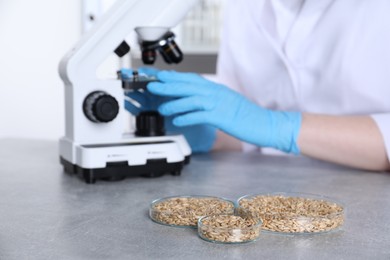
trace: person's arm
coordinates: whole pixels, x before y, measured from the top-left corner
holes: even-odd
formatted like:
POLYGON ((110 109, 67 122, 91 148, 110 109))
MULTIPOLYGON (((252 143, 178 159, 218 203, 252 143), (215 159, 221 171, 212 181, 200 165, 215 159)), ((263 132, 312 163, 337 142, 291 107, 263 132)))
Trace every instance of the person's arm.
MULTIPOLYGON (((300 132, 298 138, 298 144, 301 154, 318 159, 352 167, 357 168, 376 171, 386 171, 390 170, 390 164, 387 155, 382 136, 374 120, 369 116, 333 116, 312 114, 304 113, 300 132)), ((227 150, 240 150, 242 146, 239 140, 220 131, 219 131, 212 151, 227 150)))
POLYGON ((383 171, 390 170, 390 166, 382 136, 374 120, 369 116, 333 116, 309 114, 303 113, 301 129, 298 138, 298 145, 302 154, 319 159, 362 169, 377 171, 383 171))
POLYGON ((221 131, 217 131, 216 139, 212 148, 212 151, 237 151, 242 150, 242 142, 239 140, 230 135, 227 134, 221 131))
POLYGON ((242 141, 261 147, 271 147, 287 153, 301 154, 328 161, 363 169, 379 171, 390 170, 389 162, 386 155, 385 142, 381 135, 388 132, 381 126, 381 133, 375 122, 381 122, 381 118, 372 119, 369 115, 365 116, 330 116, 307 114, 301 112, 272 110, 261 107, 240 94, 227 88, 226 86, 209 81, 194 73, 180 73, 172 72, 159 72, 158 77, 161 81, 148 84, 148 90, 157 95, 178 97, 174 100, 163 104, 157 109, 163 116, 174 116, 173 124, 180 127, 202 124, 208 124, 242 141))

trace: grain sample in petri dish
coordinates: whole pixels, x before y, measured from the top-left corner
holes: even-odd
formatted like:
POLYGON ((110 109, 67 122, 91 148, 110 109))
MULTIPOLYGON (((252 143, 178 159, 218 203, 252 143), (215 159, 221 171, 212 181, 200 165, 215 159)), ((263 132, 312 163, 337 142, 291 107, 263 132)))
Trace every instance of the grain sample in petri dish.
POLYGON ((225 244, 243 243, 252 242, 258 238, 260 234, 262 223, 259 218, 255 218, 236 215, 214 215, 210 216, 206 216, 199 219, 198 224, 198 233, 199 237, 209 242, 225 244))
POLYGON ((261 218, 263 222, 263 230, 274 232, 289 234, 306 234, 321 233, 339 229, 343 225, 345 218, 345 207, 340 203, 330 198, 318 195, 301 193, 272 193, 268 194, 248 195, 241 197, 238 201, 238 205, 237 212, 240 212, 261 218))
POLYGON ((178 227, 188 227, 195 228, 197 227, 198 219, 204 216, 217 215, 225 214, 226 215, 234 214, 235 208, 233 202, 223 198, 210 196, 204 196, 196 195, 194 196, 177 196, 158 199, 152 202, 149 209, 149 215, 152 220, 160 224, 178 227))

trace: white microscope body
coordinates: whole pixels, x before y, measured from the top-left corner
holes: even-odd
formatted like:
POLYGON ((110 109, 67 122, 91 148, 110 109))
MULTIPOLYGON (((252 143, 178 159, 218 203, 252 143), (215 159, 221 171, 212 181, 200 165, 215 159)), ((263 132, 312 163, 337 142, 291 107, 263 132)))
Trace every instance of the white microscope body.
POLYGON ((74 173, 85 179, 86 183, 93 183, 98 179, 114 180, 132 176, 142 176, 153 177, 168 173, 179 175, 184 164, 188 161, 192 151, 183 135, 173 135, 138 137, 133 134, 124 133, 125 125, 128 121, 127 112, 124 107, 125 96, 121 80, 117 79, 102 80, 97 78, 97 69, 104 61, 136 28, 158 28, 154 30, 146 29, 144 33, 138 33, 140 38, 147 41, 156 41, 171 28, 179 23, 198 0, 118 0, 114 5, 82 39, 64 57, 60 62, 59 73, 65 85, 65 136, 60 139, 60 159, 66 172, 74 173), (103 117, 96 114, 96 105, 100 105, 98 113, 102 111, 103 117))

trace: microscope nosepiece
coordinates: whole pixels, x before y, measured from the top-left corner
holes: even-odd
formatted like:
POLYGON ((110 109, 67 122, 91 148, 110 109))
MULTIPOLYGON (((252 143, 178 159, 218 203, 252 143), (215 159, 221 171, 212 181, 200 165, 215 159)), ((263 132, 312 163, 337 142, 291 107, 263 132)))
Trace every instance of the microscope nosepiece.
POLYGON ((156 51, 158 51, 163 58, 165 62, 169 64, 182 62, 183 58, 183 54, 176 42, 174 41, 175 35, 169 31, 162 36, 162 37, 155 41, 141 41, 142 58, 143 64, 151 65, 155 63, 156 57, 156 51))

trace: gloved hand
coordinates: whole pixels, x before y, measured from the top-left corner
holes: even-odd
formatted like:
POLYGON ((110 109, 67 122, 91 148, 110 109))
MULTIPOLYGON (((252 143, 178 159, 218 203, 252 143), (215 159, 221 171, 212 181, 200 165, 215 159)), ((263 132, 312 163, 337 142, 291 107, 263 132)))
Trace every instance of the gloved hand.
MULTIPOLYGON (((137 116, 141 111, 152 110, 157 110, 160 104, 166 101, 171 100, 171 98, 168 98, 154 95, 147 91, 141 90, 132 90, 126 91, 126 95, 129 99, 125 100, 125 107, 132 115, 137 116)), ((153 68, 149 68, 145 67, 146 68, 139 68, 138 71, 140 75, 145 74, 149 76, 156 76, 159 71, 153 68)), ((129 78, 133 76, 133 70, 129 69, 121 69, 121 74, 124 79, 129 78)))
POLYGON ((163 103, 158 110, 163 116, 176 116, 173 120, 173 124, 180 127, 201 124, 209 124, 241 140, 260 146, 267 147, 272 147, 290 153, 299 154, 299 149, 297 145, 297 139, 301 124, 301 113, 295 112, 290 112, 274 111, 263 108, 253 103, 243 96, 236 92, 224 86, 205 79, 197 74, 189 73, 181 73, 170 71, 162 71, 157 73, 157 78, 162 82, 153 82, 148 84, 147 88, 151 93, 165 97, 176 97, 176 99, 163 103))
MULTIPOLYGON (((216 131, 215 127, 203 124, 201 124, 194 126, 188 126, 178 127, 172 124, 173 116, 165 116, 165 128, 169 134, 183 134, 188 142, 193 153, 201 153, 210 151, 216 139, 216 131)), ((125 101, 125 108, 132 114, 136 116, 142 111, 151 110, 157 110, 162 103, 173 100, 175 98, 155 95, 147 91, 139 90, 127 91, 126 96, 130 99, 125 101), (137 105, 133 104, 136 100, 137 105)), ((159 71, 152 68, 139 68, 138 71, 141 74, 145 74, 149 76, 156 76, 159 71)), ((122 69, 121 72, 123 77, 131 77, 133 71, 130 69, 122 69)))

